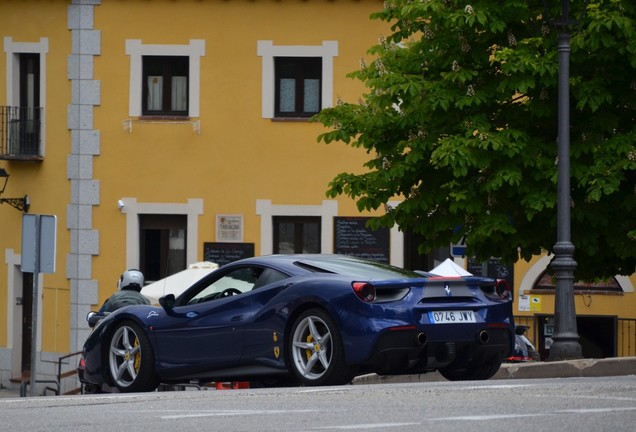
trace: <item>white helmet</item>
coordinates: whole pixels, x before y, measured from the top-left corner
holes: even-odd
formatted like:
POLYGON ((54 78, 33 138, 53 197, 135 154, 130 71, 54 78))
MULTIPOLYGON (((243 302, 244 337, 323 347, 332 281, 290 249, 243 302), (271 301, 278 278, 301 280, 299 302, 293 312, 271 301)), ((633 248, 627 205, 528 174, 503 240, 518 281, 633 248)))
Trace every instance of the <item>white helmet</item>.
POLYGON ((135 269, 129 269, 123 273, 120 277, 118 284, 118 290, 129 289, 133 289, 140 292, 144 284, 144 276, 139 270, 135 269))

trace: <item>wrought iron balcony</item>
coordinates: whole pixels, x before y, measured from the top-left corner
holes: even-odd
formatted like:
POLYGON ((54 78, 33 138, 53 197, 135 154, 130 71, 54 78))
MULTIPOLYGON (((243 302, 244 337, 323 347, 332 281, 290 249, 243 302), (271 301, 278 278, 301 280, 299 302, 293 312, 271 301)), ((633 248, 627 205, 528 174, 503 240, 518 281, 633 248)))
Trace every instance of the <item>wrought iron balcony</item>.
POLYGON ((42 107, 22 107, 0 106, 0 159, 9 160, 41 160, 41 121, 42 107))

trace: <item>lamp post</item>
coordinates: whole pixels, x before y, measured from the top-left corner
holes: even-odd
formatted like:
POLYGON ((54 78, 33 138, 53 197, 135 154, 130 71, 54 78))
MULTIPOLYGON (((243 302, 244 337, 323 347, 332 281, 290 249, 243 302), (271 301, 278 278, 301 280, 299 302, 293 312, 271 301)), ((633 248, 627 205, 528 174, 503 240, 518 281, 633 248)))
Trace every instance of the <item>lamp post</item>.
POLYGON ((574 298, 574 270, 577 264, 574 258, 575 247, 571 241, 570 210, 570 136, 569 69, 570 43, 569 0, 561 0, 562 12, 561 21, 555 23, 559 29, 558 40, 558 55, 559 67, 558 90, 558 114, 557 211, 557 241, 553 248, 555 256, 550 264, 555 273, 556 282, 555 299, 555 326, 548 360, 552 361, 578 358, 582 358, 582 352, 577 331, 576 316, 574 298))

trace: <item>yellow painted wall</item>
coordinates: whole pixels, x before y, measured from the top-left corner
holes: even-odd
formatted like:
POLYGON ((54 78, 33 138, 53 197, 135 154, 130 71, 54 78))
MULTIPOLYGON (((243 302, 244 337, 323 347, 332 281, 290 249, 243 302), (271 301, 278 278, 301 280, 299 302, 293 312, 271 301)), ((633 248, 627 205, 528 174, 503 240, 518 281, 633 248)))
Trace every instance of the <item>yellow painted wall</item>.
POLYGON ((44 324, 43 329, 42 350, 50 352, 64 352, 68 350, 69 342, 69 329, 70 303, 70 291, 68 288, 56 287, 45 287, 43 291, 42 318, 44 324))
MULTIPOLYGON (((577 317, 614 317, 618 318, 616 325, 616 356, 634 356, 636 352, 636 313, 636 294, 633 290, 636 285, 636 275, 630 275, 629 280, 631 287, 626 287, 627 291, 621 293, 615 292, 607 292, 574 290, 574 306, 577 317)), ((535 321, 535 315, 555 315, 555 293, 534 292, 520 288, 522 284, 522 280, 541 257, 535 256, 529 263, 521 260, 515 265, 515 292, 513 309, 516 324, 528 326, 527 336, 538 348, 541 342, 537 333, 539 321, 535 321), (530 297, 530 311, 522 311, 519 307, 519 294, 524 294, 530 297)), ((583 333, 578 329, 579 336, 584 337, 583 333)), ((576 269, 574 274, 576 278, 576 269)))
MULTIPOLYGON (((70 144, 70 135, 67 125, 67 106, 70 100, 70 82, 66 79, 68 59, 71 45, 71 34, 67 27, 67 1, 38 1, 29 7, 20 1, 0 2, 0 43, 7 37, 11 37, 14 43, 39 42, 41 38, 49 38, 49 49, 46 59, 47 86, 46 91, 46 151, 45 162, 0 161, 0 165, 11 175, 3 197, 18 198, 28 194, 31 204, 29 213, 38 214, 53 214, 58 216, 57 235, 57 270, 55 274, 41 274, 45 286, 56 286, 68 291, 68 281, 65 276, 66 260, 70 240, 66 228, 66 207, 70 197, 70 188, 66 173, 66 167, 70 144)), ((68 350, 69 308, 67 301, 44 306, 43 344, 52 349, 63 351, 68 350), (60 322, 46 321, 53 316, 60 322)), ((22 213, 3 203, 0 207, 0 263, 5 263, 5 249, 12 249, 18 255, 21 251, 21 239, 22 213)), ((0 51, 0 105, 6 105, 6 53, 0 51)), ((7 297, 7 265, 0 265, 0 305, 5 305, 7 297)), ((0 322, 0 346, 7 346, 7 320, 3 318, 0 322)), ((0 314, 5 318, 7 314, 2 307, 0 314)), ((46 299, 46 293, 40 293, 46 299)))
MULTIPOLYGON (((150 19, 144 19, 148 12, 148 3, 141 1, 112 2, 97 8, 95 22, 102 35, 102 55, 95 60, 95 75, 102 81, 103 103, 95 112, 95 128, 102 131, 102 153, 95 161, 95 177, 101 179, 102 204, 93 212, 96 227, 109 226, 110 234, 100 237, 100 256, 94 259, 95 276, 100 282, 100 302, 116 288, 114 282, 124 266, 125 219, 114 204, 122 197, 138 197, 146 202, 184 202, 189 198, 204 198, 204 214, 199 219, 198 259, 202 259, 202 242, 215 241, 215 215, 219 213, 243 214, 244 218, 244 241, 254 243, 257 254, 260 247, 260 219, 255 212, 255 199, 271 199, 273 204, 298 205, 316 205, 326 198, 327 183, 342 171, 359 171, 368 157, 364 152, 339 144, 325 145, 315 140, 323 130, 320 124, 303 122, 277 122, 261 118, 261 95, 262 59, 257 54, 257 40, 272 40, 275 45, 319 45, 326 40, 338 40, 339 52, 334 61, 334 104, 338 97, 355 102, 363 91, 363 85, 344 76, 359 67, 359 60, 386 30, 384 24, 369 20, 369 15, 381 6, 381 1, 240 1, 181 1, 176 15, 173 2, 157 2, 150 19), (201 133, 193 133, 191 125, 133 124, 131 133, 121 126, 128 117, 129 57, 125 55, 125 39, 141 39, 143 44, 187 44, 190 39, 204 39, 206 55, 201 58, 201 133)), ((347 199, 339 199, 339 213, 347 215, 358 214, 355 204, 347 199)))
MULTIPOLYGON (((575 310, 578 315, 614 315, 626 318, 636 318, 636 293, 632 292, 618 293, 602 293, 594 292, 588 293, 576 290, 574 298, 575 300, 575 310)), ((536 256, 529 262, 520 259, 515 266, 515 300, 514 307, 515 315, 524 316, 531 316, 535 313, 546 314, 554 314, 554 295, 550 294, 534 293, 526 291, 525 294, 530 295, 538 299, 539 303, 533 307, 533 311, 527 312, 519 310, 518 292, 523 278, 530 269, 542 257, 536 256)), ((630 280, 633 287, 636 287, 636 275, 631 275, 630 280)))

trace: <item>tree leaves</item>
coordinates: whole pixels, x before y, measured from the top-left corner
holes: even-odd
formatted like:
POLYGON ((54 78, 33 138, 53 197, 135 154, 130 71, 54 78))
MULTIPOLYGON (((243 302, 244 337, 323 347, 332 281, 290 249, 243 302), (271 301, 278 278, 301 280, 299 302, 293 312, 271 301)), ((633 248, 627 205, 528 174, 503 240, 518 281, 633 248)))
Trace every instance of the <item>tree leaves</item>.
MULTIPOLYGON (((424 250, 440 247, 468 233, 468 252, 482 259, 497 255, 509 263, 524 257, 552 248, 556 240, 557 127, 559 69, 556 33, 546 18, 542 2, 485 0, 467 1, 444 0, 386 0, 384 9, 371 17, 391 24, 392 32, 368 50, 371 60, 362 61, 360 70, 349 73, 369 89, 357 103, 343 102, 318 114, 315 119, 329 128, 317 138, 326 143, 340 142, 367 150, 369 157, 361 174, 341 173, 329 184, 328 196, 346 195, 356 199, 360 211, 384 209, 388 201, 398 200, 403 202, 373 222, 378 226, 397 226, 425 236, 424 250)), ((571 2, 571 16, 584 17, 572 33, 570 64, 571 121, 570 134, 572 241, 576 246, 577 278, 591 278, 634 273, 636 263, 636 33, 635 29, 636 5, 627 0, 591 0, 584 15, 581 2, 571 2)))

